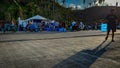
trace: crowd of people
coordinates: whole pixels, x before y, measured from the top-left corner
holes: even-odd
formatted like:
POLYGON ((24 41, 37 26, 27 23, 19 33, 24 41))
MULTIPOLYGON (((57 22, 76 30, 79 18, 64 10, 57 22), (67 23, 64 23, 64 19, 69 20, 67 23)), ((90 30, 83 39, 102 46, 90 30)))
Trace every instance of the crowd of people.
POLYGON ((36 31, 34 32, 43 31, 60 31, 60 29, 65 29, 66 27, 65 23, 61 22, 51 21, 44 21, 38 22, 28 21, 28 23, 26 24, 22 23, 24 24, 19 25, 19 31, 33 31, 31 32, 36 31))
POLYGON ((0 29, 2 32, 11 31, 15 31, 13 32, 18 31, 29 31, 33 32, 44 31, 53 31, 66 32, 68 30, 72 31, 87 30, 96 30, 100 29, 100 26, 96 24, 93 24, 87 25, 81 21, 79 23, 73 20, 70 24, 66 24, 66 22, 61 21, 57 22, 59 21, 42 21, 38 23, 38 22, 29 21, 26 23, 27 22, 23 22, 23 23, 19 25, 20 24, 16 24, 12 21, 10 22, 0 23, 0 29))
POLYGON ((77 29, 77 31, 82 30, 99 30, 101 25, 97 24, 98 23, 92 24, 94 23, 90 24, 86 24, 81 21, 78 23, 77 23, 74 21, 73 20, 70 26, 70 30, 72 31, 76 31, 77 29))
POLYGON ((0 25, 0 30, 5 33, 7 31, 13 31, 13 32, 17 31, 17 23, 16 25, 13 21, 9 22, 8 21, 6 22, 1 22, 0 25))

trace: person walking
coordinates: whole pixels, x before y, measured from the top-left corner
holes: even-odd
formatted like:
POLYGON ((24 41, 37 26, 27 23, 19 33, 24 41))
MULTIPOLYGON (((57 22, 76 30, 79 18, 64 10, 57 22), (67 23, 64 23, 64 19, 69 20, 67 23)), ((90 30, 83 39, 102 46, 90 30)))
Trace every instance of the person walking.
POLYGON ((117 19, 117 16, 115 14, 115 9, 111 9, 110 11, 110 15, 109 13, 106 18, 107 22, 107 34, 105 38, 105 40, 107 40, 110 32, 111 29, 112 31, 112 40, 110 41, 114 42, 114 32, 116 32, 117 19))

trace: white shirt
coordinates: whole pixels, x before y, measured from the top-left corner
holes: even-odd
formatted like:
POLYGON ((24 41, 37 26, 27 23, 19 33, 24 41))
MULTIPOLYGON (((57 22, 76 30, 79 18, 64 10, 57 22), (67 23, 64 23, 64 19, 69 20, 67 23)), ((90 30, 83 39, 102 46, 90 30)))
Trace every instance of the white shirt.
POLYGON ((76 24, 76 22, 74 20, 72 23, 72 26, 75 26, 76 24))

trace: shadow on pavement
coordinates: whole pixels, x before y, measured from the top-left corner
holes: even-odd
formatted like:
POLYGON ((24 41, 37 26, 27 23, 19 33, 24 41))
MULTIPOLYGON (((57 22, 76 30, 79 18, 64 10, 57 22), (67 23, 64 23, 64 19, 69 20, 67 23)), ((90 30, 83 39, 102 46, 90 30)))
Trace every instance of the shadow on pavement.
POLYGON ((89 49, 83 50, 70 57, 55 65, 53 68, 89 68, 99 57, 107 51, 106 49, 109 45, 110 47, 110 44, 113 42, 110 42, 104 46, 102 45, 106 42, 104 40, 102 43, 98 45, 99 46, 92 50, 89 49))
POLYGON ((54 31, 49 32, 45 31, 39 32, 24 32, 20 31, 22 32, 4 32, 6 33, 0 32, 0 35, 15 35, 28 34, 28 35, 31 34, 53 34, 62 33, 64 32, 52 32, 54 31))
MULTIPOLYGON (((57 39, 61 39, 65 38, 63 39, 74 38, 85 37, 98 36, 99 35, 95 35, 86 35, 82 36, 76 36, 66 37, 62 36, 64 37, 58 37, 46 38, 39 38, 29 39, 31 38, 21 39, 18 38, 14 39, 10 39, 6 40, 8 39, 2 40, 0 40, 0 44, 2 42, 10 42, 23 41, 27 41, 40 40, 52 40, 57 39)), ((100 35, 99 36, 103 36, 105 35, 100 35)))

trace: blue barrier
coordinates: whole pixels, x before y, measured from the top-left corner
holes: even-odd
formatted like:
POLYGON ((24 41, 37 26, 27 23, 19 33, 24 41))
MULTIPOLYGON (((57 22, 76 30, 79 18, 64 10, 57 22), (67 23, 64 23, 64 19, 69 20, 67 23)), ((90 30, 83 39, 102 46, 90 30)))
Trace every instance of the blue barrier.
POLYGON ((66 28, 59 28, 59 32, 66 32, 66 28))

